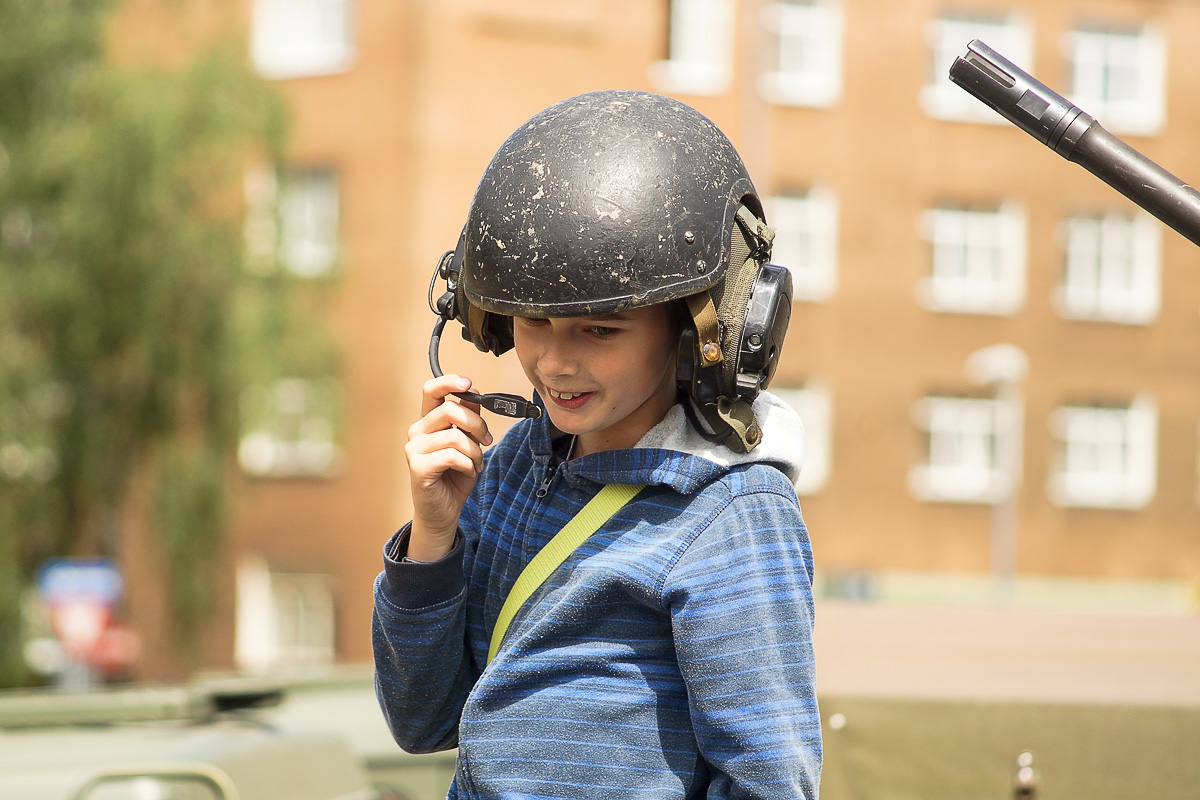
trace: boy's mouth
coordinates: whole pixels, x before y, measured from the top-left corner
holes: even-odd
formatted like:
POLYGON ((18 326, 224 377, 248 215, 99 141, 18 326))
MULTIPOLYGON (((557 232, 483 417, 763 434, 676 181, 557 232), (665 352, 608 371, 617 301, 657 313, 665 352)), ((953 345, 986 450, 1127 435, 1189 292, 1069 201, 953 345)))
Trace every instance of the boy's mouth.
POLYGON ((551 399, 557 406, 570 410, 577 409, 588 401, 594 394, 594 392, 575 393, 569 392, 560 392, 547 387, 547 393, 551 399))

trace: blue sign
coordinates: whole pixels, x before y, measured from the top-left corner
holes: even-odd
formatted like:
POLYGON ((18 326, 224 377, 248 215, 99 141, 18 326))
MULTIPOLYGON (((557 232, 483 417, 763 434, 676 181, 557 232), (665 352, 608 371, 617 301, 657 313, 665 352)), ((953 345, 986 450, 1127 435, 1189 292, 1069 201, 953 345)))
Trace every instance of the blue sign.
POLYGON ((46 561, 40 568, 37 577, 37 586, 43 601, 50 605, 67 602, 85 601, 96 604, 113 605, 123 592, 123 581, 120 570, 111 559, 88 559, 60 558, 46 561))

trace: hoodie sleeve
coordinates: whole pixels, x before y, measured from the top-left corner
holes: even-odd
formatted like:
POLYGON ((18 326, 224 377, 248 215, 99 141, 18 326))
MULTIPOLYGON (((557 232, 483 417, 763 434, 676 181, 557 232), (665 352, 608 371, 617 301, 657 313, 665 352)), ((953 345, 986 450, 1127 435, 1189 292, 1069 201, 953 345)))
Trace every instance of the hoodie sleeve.
POLYGON ((403 750, 415 753, 431 752, 451 748, 457 744, 458 720, 465 700, 478 675, 466 641, 465 583, 462 571, 466 544, 461 533, 452 552, 436 562, 421 563, 399 561, 406 549, 407 526, 384 547, 384 568, 375 581, 372 627, 376 694, 392 735, 403 750))
POLYGON ((670 611, 680 670, 687 685, 690 709, 698 745, 710 768, 716 796, 731 798, 816 798, 822 759, 820 720, 816 697, 813 643, 812 551, 798 504, 791 488, 779 480, 773 485, 731 492, 728 502, 694 538, 666 578, 664 599, 670 611))

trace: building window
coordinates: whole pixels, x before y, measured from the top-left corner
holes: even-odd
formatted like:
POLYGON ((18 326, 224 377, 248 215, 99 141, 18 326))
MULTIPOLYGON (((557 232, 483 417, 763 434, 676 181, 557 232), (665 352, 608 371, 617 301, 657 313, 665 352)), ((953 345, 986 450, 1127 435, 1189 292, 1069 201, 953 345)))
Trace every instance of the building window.
POLYGON ((832 412, 831 391, 824 383, 816 380, 809 380, 801 388, 788 388, 772 387, 771 392, 785 401, 798 413, 804 425, 804 441, 803 464, 796 486, 797 493, 801 495, 815 494, 827 484, 830 474, 832 450, 832 412))
POLYGON ((296 170, 286 177, 280 204, 280 216, 282 224, 282 258, 285 265, 292 273, 302 277, 314 277, 330 273, 336 265, 339 252, 339 191, 336 177, 331 170, 296 170))
POLYGON ((818 187, 803 193, 778 195, 771 198, 771 220, 775 235, 772 252, 772 261, 789 269, 792 274, 794 299, 818 302, 830 298, 836 288, 837 270, 837 242, 838 212, 836 199, 830 191, 818 187))
POLYGON ((270 478, 330 477, 340 472, 344 452, 339 442, 338 425, 341 416, 342 392, 340 383, 334 379, 308 380, 290 378, 247 388, 242 397, 243 432, 238 451, 238 460, 243 471, 252 476, 270 478))
POLYGON ((842 7, 836 0, 792 0, 772 3, 764 9, 764 24, 771 37, 774 60, 773 68, 761 77, 760 89, 764 97, 775 103, 822 107, 832 106, 841 98, 842 86, 842 7))
POLYGON ((967 53, 967 43, 978 38, 1019 66, 1028 70, 1032 54, 1032 35, 1030 27, 1018 14, 1002 15, 950 14, 928 22, 926 29, 926 39, 931 51, 931 70, 928 81, 921 91, 919 101, 924 112, 934 118, 959 121, 1007 124, 1003 117, 949 80, 949 70, 955 59, 967 53))
POLYGON ((1068 318, 1144 325, 1154 320, 1160 310, 1161 225, 1146 213, 1127 215, 1114 213, 1104 216, 1075 216, 1066 222, 1065 272, 1056 297, 1059 313, 1068 318))
POLYGON ((1048 493, 1053 503, 1062 506, 1110 508, 1140 508, 1147 504, 1155 493, 1157 448, 1157 407, 1148 397, 1139 397, 1128 405, 1071 405, 1055 409, 1050 420, 1051 431, 1058 441, 1057 462, 1048 483, 1048 493))
POLYGON ((988 314, 1010 314, 1021 306, 1025 293, 1025 214, 1013 204, 998 207, 972 208, 945 206, 925 211, 918 225, 930 245, 931 273, 918 286, 918 299, 925 308, 937 311, 988 314))
POLYGON ((340 255, 340 192, 336 174, 330 169, 297 169, 284 172, 281 190, 273 170, 265 167, 248 171, 243 182, 247 206, 245 232, 248 268, 259 273, 269 272, 278 262, 295 276, 309 278, 327 275, 336 269, 340 255))
POLYGON ((650 78, 662 91, 706 95, 719 94, 727 90, 731 81, 734 27, 733 0, 670 0, 668 59, 652 65, 650 78))
POLYGON ((237 605, 235 657, 240 669, 253 673, 331 665, 335 659, 336 625, 333 576, 324 573, 276 571, 259 559, 250 559, 240 564, 237 573, 237 605))
POLYGON ((998 437, 1004 428, 1003 410, 1000 403, 992 398, 953 396, 926 396, 913 407, 913 418, 924 439, 925 462, 909 471, 908 482, 910 492, 917 498, 929 501, 991 503, 1003 498, 1010 489, 1014 477, 1006 475, 999 461, 998 437))
POLYGON ((353 0, 254 0, 251 38, 252 58, 257 71, 266 78, 280 79, 341 73, 350 69, 356 55, 353 39, 353 0))
POLYGON ((1149 135, 1159 132, 1165 123, 1166 44, 1163 38, 1152 25, 1135 30, 1080 29, 1064 35, 1064 51, 1070 65, 1072 100, 1113 132, 1140 135, 1149 135))

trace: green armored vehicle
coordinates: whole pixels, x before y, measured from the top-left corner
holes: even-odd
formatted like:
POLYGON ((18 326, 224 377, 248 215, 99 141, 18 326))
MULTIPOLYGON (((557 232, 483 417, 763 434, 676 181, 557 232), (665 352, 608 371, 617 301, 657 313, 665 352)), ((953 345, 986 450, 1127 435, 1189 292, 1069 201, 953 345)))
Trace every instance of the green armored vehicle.
POLYGON ((387 736, 366 679, 356 675, 350 680, 309 682, 286 690, 277 685, 236 680, 175 687, 145 687, 76 692, 32 691, 0 692, 0 798, 19 800, 363 800, 431 800, 444 797, 453 769, 454 753, 418 758, 400 752, 387 736))

